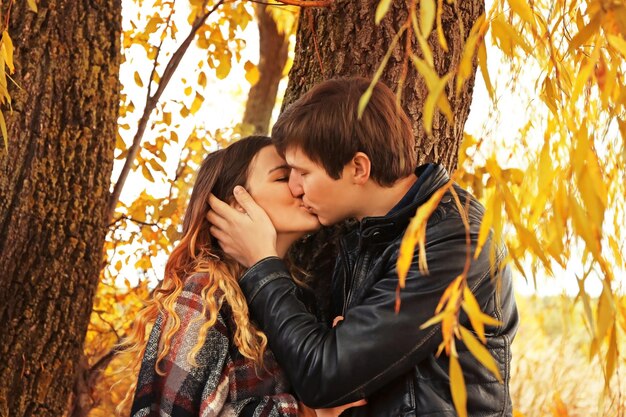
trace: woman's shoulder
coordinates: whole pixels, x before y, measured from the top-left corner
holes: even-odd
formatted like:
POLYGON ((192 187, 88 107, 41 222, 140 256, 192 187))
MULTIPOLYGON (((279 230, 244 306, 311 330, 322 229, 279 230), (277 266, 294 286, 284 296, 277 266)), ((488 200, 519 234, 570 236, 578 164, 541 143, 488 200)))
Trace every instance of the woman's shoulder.
POLYGON ((214 289, 213 296, 219 306, 218 315, 225 319, 226 319, 232 314, 231 309, 226 299, 222 290, 217 284, 214 277, 205 272, 199 272, 190 275, 185 279, 183 287, 183 292, 179 297, 179 303, 181 297, 187 299, 191 298, 196 300, 201 304, 197 307, 201 309, 205 302, 206 295, 203 295, 203 291, 205 291, 210 287, 218 287, 214 289))

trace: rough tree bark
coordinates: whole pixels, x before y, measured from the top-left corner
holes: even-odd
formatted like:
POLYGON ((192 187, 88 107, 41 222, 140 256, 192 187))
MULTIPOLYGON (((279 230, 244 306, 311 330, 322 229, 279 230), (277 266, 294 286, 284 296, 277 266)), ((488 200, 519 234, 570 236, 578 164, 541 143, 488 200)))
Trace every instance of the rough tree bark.
POLYGON ((289 43, 286 35, 279 32, 276 23, 264 4, 255 4, 255 10, 259 31, 260 57, 258 68, 260 73, 258 82, 250 89, 243 119, 243 123, 253 126, 253 134, 267 134, 272 113, 276 100, 278 88, 287 60, 289 43))
MULTIPOLYGON (((375 10, 380 0, 353 1, 347 0, 336 0, 330 8, 304 9, 298 31, 294 63, 289 75, 289 82, 283 105, 288 105, 320 81, 339 76, 373 76, 397 31, 406 20, 409 1, 393 1, 389 11, 378 27, 374 22, 375 10)), ((442 114, 436 114, 433 123, 433 136, 429 138, 424 134, 422 119, 422 108, 428 92, 423 79, 409 62, 408 72, 402 93, 402 105, 412 121, 417 141, 419 163, 436 162, 443 164, 451 172, 456 166, 458 149, 463 133, 463 128, 469 114, 476 67, 457 99, 453 93, 453 79, 447 90, 455 118, 454 125, 449 124, 442 114)), ((429 43, 433 51, 435 67, 441 76, 457 66, 460 61, 466 37, 474 23, 484 10, 484 0, 457 1, 454 6, 443 1, 442 23, 450 52, 441 50, 434 30, 429 39, 429 43), (465 38, 460 36, 460 21, 464 29, 465 38)), ((382 80, 395 91, 402 74, 402 62, 404 55, 405 40, 403 36, 394 51, 382 76, 382 80)), ((419 51, 418 45, 413 41, 413 49, 419 51)))
MULTIPOLYGON (((374 16, 379 0, 352 1, 348 0, 335 0, 329 8, 303 10, 298 29, 294 63, 289 75, 289 82, 282 107, 287 106, 316 84, 326 79, 343 76, 359 76, 372 77, 380 64, 398 30, 406 20, 410 2, 396 1, 392 2, 388 13, 379 25, 375 25, 374 16)), ((402 93, 402 105, 412 121, 417 144, 418 165, 429 161, 441 163, 451 172, 456 168, 459 145, 463 136, 463 129, 469 113, 476 69, 474 65, 472 74, 457 98, 454 94, 454 78, 447 87, 447 94, 454 114, 455 124, 450 124, 442 114, 436 113, 433 122, 433 133, 430 138, 424 133, 422 117, 423 104, 428 94, 425 82, 410 62, 402 93)), ((459 65, 465 41, 473 24, 484 11, 484 0, 455 1, 453 6, 444 1, 442 20, 449 51, 442 51, 434 31, 428 40, 433 52, 435 68, 441 76, 459 65)), ((322 311, 327 307, 328 277, 334 265, 336 236, 354 225, 347 223, 333 228, 325 228, 307 240, 295 246, 290 254, 296 263, 311 274, 310 284, 316 291, 322 311)), ((406 35, 402 36, 382 75, 382 80, 395 91, 402 75, 406 35)), ((413 40, 413 50, 419 51, 417 44, 413 40)))
POLYGON ((13 2, 9 28, 15 47, 15 79, 22 89, 10 87, 13 98, 13 113, 6 111, 9 141, 8 151, 0 153, 0 322, 3 326, 0 341, 0 416, 59 416, 64 413, 74 380, 75 367, 81 352, 100 270, 105 232, 105 210, 109 192, 119 100, 118 74, 120 61, 121 0, 39 0, 37 14, 29 11, 26 1, 13 2))

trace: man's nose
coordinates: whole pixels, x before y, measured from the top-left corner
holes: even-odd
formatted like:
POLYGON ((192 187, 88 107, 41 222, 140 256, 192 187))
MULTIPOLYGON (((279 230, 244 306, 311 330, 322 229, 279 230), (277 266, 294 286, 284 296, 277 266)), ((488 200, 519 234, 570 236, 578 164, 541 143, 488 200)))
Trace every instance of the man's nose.
POLYGON ((288 185, 291 192, 294 197, 299 198, 303 195, 303 189, 301 183, 301 179, 300 175, 292 170, 290 173, 288 185))

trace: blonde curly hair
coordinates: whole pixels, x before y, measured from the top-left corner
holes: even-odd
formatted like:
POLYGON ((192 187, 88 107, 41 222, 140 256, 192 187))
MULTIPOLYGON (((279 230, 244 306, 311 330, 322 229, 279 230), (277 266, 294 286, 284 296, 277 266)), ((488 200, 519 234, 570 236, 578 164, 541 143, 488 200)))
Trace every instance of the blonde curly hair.
POLYGON ((237 262, 225 255, 209 233, 210 224, 206 218, 209 209, 208 198, 211 193, 222 200, 231 201, 233 188, 237 185, 245 186, 251 163, 260 150, 271 144, 271 139, 263 136, 252 136, 240 140, 223 149, 214 152, 207 156, 199 170, 187 210, 184 217, 182 238, 172 252, 167 262, 163 279, 144 308, 138 315, 130 332, 122 343, 120 353, 131 356, 132 360, 122 372, 133 376, 134 380, 124 399, 116 408, 119 414, 132 402, 136 385, 136 376, 139 372, 150 332, 158 316, 163 315, 167 320, 167 326, 163 329, 155 370, 160 375, 165 374, 158 367, 170 351, 170 342, 180 327, 180 319, 175 310, 176 300, 181 293, 187 278, 198 273, 207 274, 207 283, 201 292, 203 303, 203 315, 210 318, 199 330, 196 344, 188 356, 188 362, 196 367, 195 357, 205 341, 207 333, 215 323, 222 304, 226 302, 231 308, 235 325, 234 342, 243 356, 252 360, 259 367, 263 367, 263 358, 267 345, 267 337, 249 319, 248 305, 237 281, 244 270, 237 262))

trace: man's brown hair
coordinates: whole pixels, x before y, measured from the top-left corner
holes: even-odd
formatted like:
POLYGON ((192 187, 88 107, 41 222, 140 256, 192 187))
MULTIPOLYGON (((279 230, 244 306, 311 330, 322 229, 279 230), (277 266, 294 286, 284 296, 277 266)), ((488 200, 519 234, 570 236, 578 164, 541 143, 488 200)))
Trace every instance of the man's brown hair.
POLYGON ((328 80, 317 85, 287 108, 279 117, 272 130, 272 139, 278 150, 282 155, 287 148, 296 147, 302 150, 308 158, 322 166, 330 177, 339 179, 343 168, 353 157, 359 151, 367 154, 371 161, 371 178, 382 186, 389 186, 414 172, 416 163, 415 140, 409 120, 406 114, 397 103, 394 93, 380 81, 376 85, 360 120, 358 116, 358 102, 370 84, 370 80, 363 78, 344 78, 328 80))

